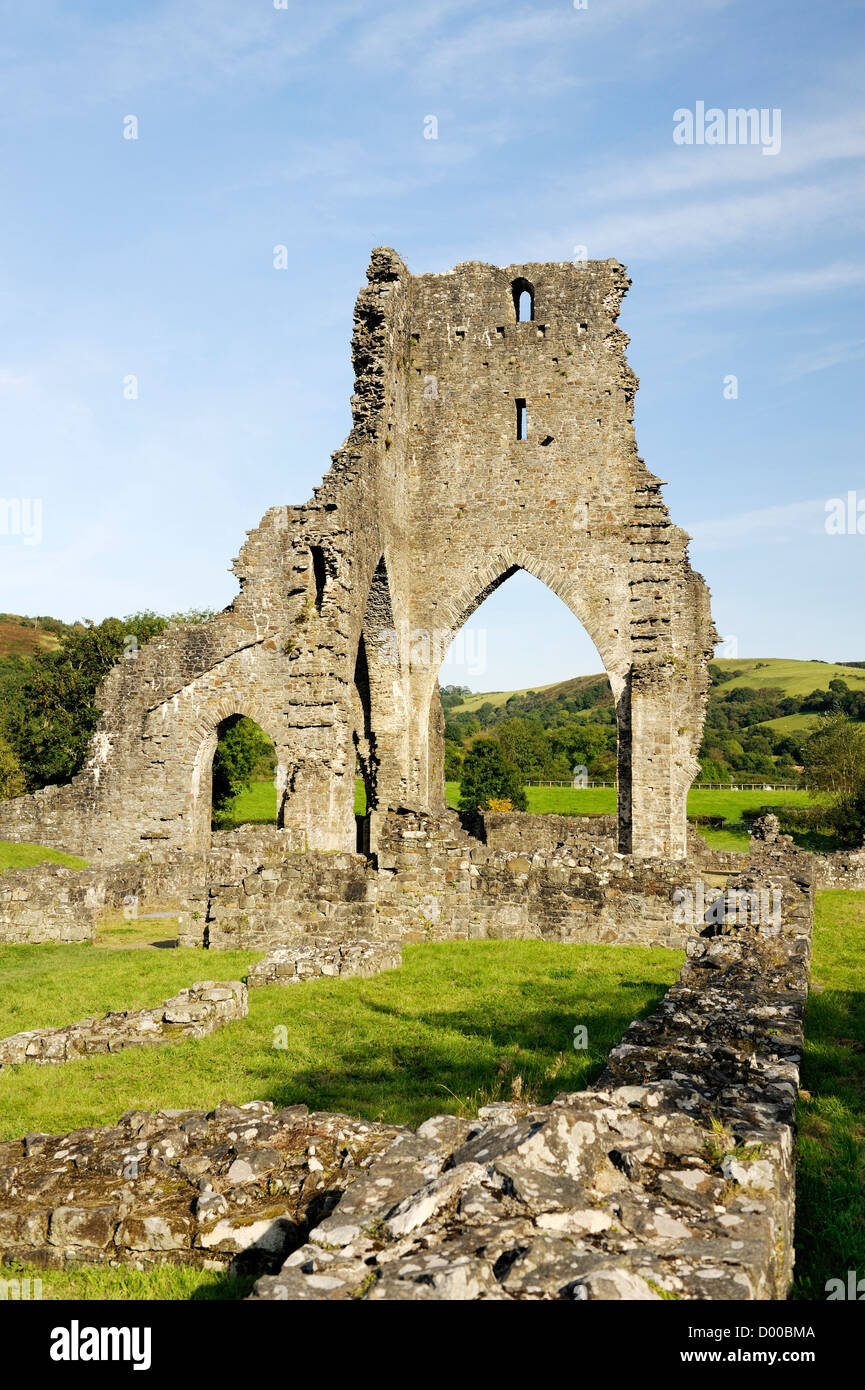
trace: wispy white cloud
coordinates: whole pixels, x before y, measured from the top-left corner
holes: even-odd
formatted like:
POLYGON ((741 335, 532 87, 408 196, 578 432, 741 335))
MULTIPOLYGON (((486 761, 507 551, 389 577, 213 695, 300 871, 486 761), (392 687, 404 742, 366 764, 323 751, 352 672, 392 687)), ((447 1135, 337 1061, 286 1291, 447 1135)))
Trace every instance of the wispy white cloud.
POLYGON ((794 542, 807 534, 825 534, 826 499, 810 499, 743 512, 729 517, 694 521, 685 526, 695 546, 703 550, 715 551, 748 548, 762 545, 794 542))
POLYGON ((839 291, 847 293, 865 284, 865 263, 839 261, 826 265, 777 271, 758 266, 749 272, 720 272, 712 281, 691 291, 688 298, 688 307, 711 309, 746 306, 758 308, 773 300, 790 300, 816 294, 823 295, 839 291))
POLYGON ((831 369, 862 358, 865 353, 865 338, 860 337, 852 339, 837 339, 833 338, 830 342, 815 346, 809 350, 797 353, 780 372, 780 380, 789 382, 822 371, 831 369))
POLYGON ((832 121, 815 124, 804 122, 800 116, 797 124, 785 122, 782 107, 782 146, 778 157, 765 159, 759 147, 750 145, 688 146, 672 147, 673 107, 671 103, 668 131, 658 132, 669 137, 670 151, 652 160, 641 162, 636 170, 632 158, 605 174, 603 170, 584 188, 586 202, 607 206, 612 202, 644 201, 670 195, 680 195, 713 186, 758 183, 763 186, 814 171, 827 172, 834 163, 865 158, 865 108, 857 104, 848 107, 832 121))

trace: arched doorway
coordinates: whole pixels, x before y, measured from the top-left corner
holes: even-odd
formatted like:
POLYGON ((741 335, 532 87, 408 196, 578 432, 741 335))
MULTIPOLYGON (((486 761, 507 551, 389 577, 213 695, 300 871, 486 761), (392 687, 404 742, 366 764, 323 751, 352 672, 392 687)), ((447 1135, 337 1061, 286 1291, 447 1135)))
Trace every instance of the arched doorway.
POLYGON ((235 708, 231 713, 214 713, 205 728, 199 728, 192 768, 189 811, 192 828, 192 848, 205 851, 210 845, 212 831, 233 829, 244 824, 267 824, 281 826, 284 822, 286 792, 286 769, 281 765, 274 739, 255 718, 235 708))
POLYGON ((227 717, 217 727, 217 740, 211 767, 211 829, 232 829, 247 823, 276 825, 277 820, 277 791, 276 784, 277 754, 273 742, 261 727, 247 716, 238 714, 227 717))
POLYGON ((507 801, 513 771, 518 786, 525 789, 528 810, 552 810, 579 814, 614 813, 617 776, 617 719, 615 699, 602 659, 586 630, 563 601, 538 579, 524 571, 511 570, 484 598, 453 637, 437 674, 444 719, 444 772, 448 805, 470 810, 461 794, 461 767, 494 766, 503 774, 503 795, 507 801), (581 800, 590 783, 602 784, 581 800))

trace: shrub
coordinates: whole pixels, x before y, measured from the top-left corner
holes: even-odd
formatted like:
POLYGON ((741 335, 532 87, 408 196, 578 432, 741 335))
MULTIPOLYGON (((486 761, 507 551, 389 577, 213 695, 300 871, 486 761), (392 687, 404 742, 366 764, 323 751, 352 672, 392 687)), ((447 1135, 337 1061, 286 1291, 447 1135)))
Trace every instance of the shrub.
POLYGON ((460 809, 471 811, 490 809, 490 801, 508 801, 514 809, 523 811, 527 810, 527 800, 521 775, 516 766, 508 762, 498 744, 493 739, 482 739, 475 743, 466 755, 461 772, 460 809))

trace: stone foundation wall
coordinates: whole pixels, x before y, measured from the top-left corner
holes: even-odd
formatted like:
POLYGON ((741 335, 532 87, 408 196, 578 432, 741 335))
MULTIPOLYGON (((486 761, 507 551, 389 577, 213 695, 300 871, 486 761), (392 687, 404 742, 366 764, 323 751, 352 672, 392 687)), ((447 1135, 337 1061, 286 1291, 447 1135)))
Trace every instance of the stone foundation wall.
POLYGON ((21 1258, 45 1268, 76 1265, 184 1263, 220 1269, 235 1260, 238 1270, 272 1269, 332 1207, 349 1181, 402 1132, 398 1128, 322 1113, 311 1115, 303 1104, 276 1111, 270 1103, 254 1101, 238 1106, 223 1103, 213 1111, 126 1112, 115 1127, 81 1129, 64 1136, 33 1134, 0 1145, 0 1257, 4 1262, 21 1258))
POLYGON ((399 968, 403 962, 401 948, 394 943, 361 941, 342 943, 326 939, 313 939, 309 943, 291 947, 277 947, 271 950, 264 959, 254 964, 249 972, 248 983, 250 987, 293 984, 320 977, 370 977, 384 970, 399 968))
POLYGON ((202 1038, 228 1022, 247 1016, 248 1010, 247 986, 239 981, 219 982, 205 981, 193 984, 154 1009, 111 1012, 100 1018, 89 1018, 63 1027, 24 1031, 0 1040, 0 1068, 23 1063, 59 1064, 96 1053, 114 1053, 130 1047, 159 1045, 187 1037, 202 1038))
POLYGON ((800 876, 810 877, 818 890, 865 890, 865 848, 854 850, 817 853, 799 848, 791 836, 780 833, 778 818, 770 812, 755 822, 749 844, 750 856, 755 865, 776 870, 793 877, 800 876))
POLYGON ((695 939, 682 975, 654 1015, 631 1026, 593 1090, 559 1095, 551 1105, 528 1108, 504 1104, 486 1106, 469 1126, 452 1116, 437 1116, 398 1142, 351 1185, 330 1214, 275 1273, 257 1281, 253 1298, 304 1300, 539 1300, 784 1299, 792 1273, 794 1206, 793 1139, 810 951, 811 890, 776 879, 787 906, 778 926, 695 939))
POLYGON ((809 883, 769 872, 757 886, 781 891, 780 920, 742 929, 726 920, 692 940, 683 973, 652 1016, 632 1024, 592 1090, 561 1094, 548 1106, 489 1105, 471 1120, 440 1114, 414 1130, 307 1112, 303 1105, 276 1112, 270 1103, 224 1104, 210 1112, 126 1113, 116 1126, 56 1136, 34 1134, 0 1145, 0 1257, 43 1265, 187 1262, 262 1272, 252 1297, 267 1300, 651 1300, 782 1299, 789 1289, 793 1245, 793 1120, 802 1051, 813 891, 809 883))
POLYGON ((77 871, 59 865, 45 863, 0 874, 0 942, 14 944, 45 942, 69 942, 91 940, 97 918, 105 903, 104 890, 99 875, 86 870, 77 871))
POLYGON ((517 852, 549 851, 560 846, 580 845, 590 842, 602 841, 611 849, 615 849, 617 842, 617 817, 612 815, 584 816, 571 815, 519 813, 487 813, 478 814, 474 833, 492 850, 503 850, 517 852))

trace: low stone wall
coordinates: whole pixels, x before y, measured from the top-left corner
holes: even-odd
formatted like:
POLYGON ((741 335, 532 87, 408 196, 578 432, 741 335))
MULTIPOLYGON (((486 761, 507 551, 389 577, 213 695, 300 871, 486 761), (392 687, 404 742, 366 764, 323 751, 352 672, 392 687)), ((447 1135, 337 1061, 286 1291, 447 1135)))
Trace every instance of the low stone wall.
POLYGON ((17 944, 47 942, 70 942, 91 940, 98 915, 104 907, 105 898, 99 875, 88 871, 77 871, 55 864, 45 863, 3 873, 0 877, 0 942, 17 944))
POLYGON ((267 1101, 238 1105, 222 1104, 212 1111, 126 1112, 115 1127, 80 1129, 64 1136, 33 1134, 0 1145, 0 1259, 23 1259, 46 1268, 79 1264, 132 1264, 141 1268, 157 1263, 180 1262, 213 1268, 229 1266, 256 1271, 276 1267, 334 1205, 344 1187, 403 1131, 398 1128, 324 1113, 310 1114, 304 1104, 276 1111, 267 1101))
POLYGON ((116 1126, 0 1143, 0 1256, 42 1264, 192 1262, 264 1270, 252 1297, 269 1300, 693 1300, 785 1298, 791 1275, 794 1208, 792 1146, 810 955, 812 884, 772 872, 750 887, 781 894, 779 918, 742 928, 728 917, 691 941, 682 974, 653 1015, 631 1025, 592 1090, 561 1094, 548 1106, 485 1106, 474 1120, 438 1115, 413 1130, 291 1108, 276 1113, 270 1104, 222 1105, 212 1112, 127 1113, 116 1126))
POLYGON ((89 1018, 60 1028, 28 1030, 0 1040, 0 1068, 23 1063, 58 1064, 95 1053, 114 1053, 129 1047, 158 1045, 188 1037, 201 1038, 228 1022, 247 1016, 248 1010, 247 985, 237 981, 219 982, 196 982, 152 1010, 110 1012, 100 1018, 89 1018))
POLYGON ((774 869, 790 876, 806 876, 811 878, 818 890, 865 890, 865 848, 854 850, 817 853, 799 848, 790 835, 781 834, 777 815, 769 812, 754 823, 749 845, 751 860, 762 869, 774 869))
MULTIPOLYGON (((457 818, 400 813, 381 817, 377 830, 377 869, 362 855, 316 853, 275 855, 253 867, 235 854, 221 862, 222 877, 190 896, 182 916, 180 944, 272 949, 301 943, 310 936, 338 941, 431 941, 473 938, 532 937, 565 942, 599 942, 683 947, 703 925, 702 915, 688 916, 676 906, 682 898, 711 900, 723 882, 737 882, 750 863, 746 855, 710 852, 685 861, 639 859, 617 853, 601 838, 525 853, 495 849, 466 835, 457 818)), ((219 867, 220 849, 210 854, 210 873, 219 867)))
POLYGON ((701 877, 741 875, 752 864, 815 880, 819 887, 865 887, 865 851, 822 856, 797 850, 786 837, 753 838, 751 856, 712 849, 692 830, 687 861, 651 860, 617 854, 607 837, 572 835, 560 843, 574 817, 485 816, 487 842, 469 836, 456 812, 439 815, 403 812, 374 816, 375 865, 364 855, 297 851, 293 832, 254 826, 215 835, 213 849, 200 855, 155 850, 134 862, 76 870, 40 865, 0 876, 0 941, 87 940, 101 912, 130 907, 133 914, 155 904, 178 914, 180 945, 264 949, 295 944, 310 936, 338 941, 418 941, 526 935, 561 941, 594 941, 683 946, 694 930, 675 910, 677 895, 695 891, 701 877), (495 847, 498 839, 529 845, 534 835, 537 845, 523 850, 495 847))
POLYGON ((335 939, 368 938, 374 936, 374 893, 370 891, 375 875, 365 856, 312 852, 270 859, 259 865, 214 862, 216 855, 210 855, 210 881, 187 898, 179 932, 180 945, 205 945, 214 948, 264 948, 292 942, 305 934, 328 935, 335 939))
POLYGON ((810 950, 811 890, 777 881, 787 906, 779 925, 742 932, 727 929, 693 942, 681 978, 652 1017, 632 1024, 592 1091, 562 1094, 550 1105, 521 1110, 511 1105, 488 1105, 469 1128, 453 1116, 438 1116, 396 1143, 350 1186, 337 1205, 275 1274, 259 1279, 252 1297, 269 1300, 538 1300, 783 1299, 792 1272, 794 1203, 793 1138, 810 950))
POLYGON ((273 948, 265 958, 252 966, 248 978, 249 987, 293 984, 320 977, 370 977, 384 970, 399 968, 402 963, 402 954, 400 946, 391 942, 338 942, 325 938, 297 946, 273 948))
POLYGON ((581 816, 546 813, 542 815, 527 813, 497 813, 487 812, 478 814, 474 828, 477 836, 492 850, 502 850, 520 853, 552 850, 558 847, 602 841, 611 849, 616 849, 618 828, 616 815, 581 816))

